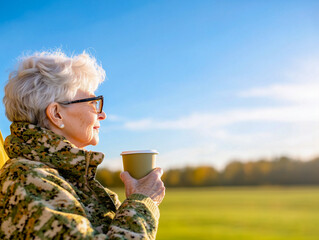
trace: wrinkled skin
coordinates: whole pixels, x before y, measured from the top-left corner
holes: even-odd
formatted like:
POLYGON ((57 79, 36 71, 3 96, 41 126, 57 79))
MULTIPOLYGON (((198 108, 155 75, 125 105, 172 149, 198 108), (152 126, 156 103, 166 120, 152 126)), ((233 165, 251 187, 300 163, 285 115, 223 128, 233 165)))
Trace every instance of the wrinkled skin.
POLYGON ((124 184, 125 184, 126 196, 127 197, 135 193, 139 193, 149 197, 159 206, 163 199, 165 195, 165 188, 163 183, 161 179, 161 177, 163 174, 163 170, 160 168, 156 168, 150 173, 146 176, 138 180, 131 177, 129 173, 126 171, 121 173, 120 177, 124 184))

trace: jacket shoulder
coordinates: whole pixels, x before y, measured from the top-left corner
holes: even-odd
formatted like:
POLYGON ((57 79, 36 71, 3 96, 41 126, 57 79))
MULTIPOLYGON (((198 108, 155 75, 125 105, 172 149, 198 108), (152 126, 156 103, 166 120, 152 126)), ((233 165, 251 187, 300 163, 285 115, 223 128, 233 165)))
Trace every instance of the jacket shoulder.
POLYGON ((27 197, 28 196, 39 198, 50 201, 55 199, 56 196, 63 194, 75 199, 79 199, 75 191, 69 183, 59 174, 57 170, 43 163, 22 158, 18 158, 14 159, 10 159, 0 171, 0 196, 8 195, 13 194, 17 194, 17 189, 23 189, 27 197))
POLYGON ((36 161, 29 160, 24 158, 14 158, 8 160, 0 171, 0 184, 5 180, 7 179, 19 181, 21 183, 25 183, 24 180, 26 180, 26 176, 29 175, 35 177, 46 177, 50 175, 63 178, 59 175, 59 174, 57 170, 43 163, 36 161))

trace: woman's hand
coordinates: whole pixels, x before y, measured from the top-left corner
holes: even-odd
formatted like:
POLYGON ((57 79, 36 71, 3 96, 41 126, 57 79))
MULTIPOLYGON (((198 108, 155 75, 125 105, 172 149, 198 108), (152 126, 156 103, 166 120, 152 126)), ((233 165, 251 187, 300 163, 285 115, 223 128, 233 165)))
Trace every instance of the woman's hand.
POLYGON ((128 197, 132 194, 135 193, 139 193, 149 197, 158 205, 161 203, 165 195, 165 188, 163 183, 161 179, 161 177, 163 174, 163 170, 160 168, 156 168, 146 176, 138 180, 131 177, 130 175, 127 171, 120 173, 120 177, 123 182, 125 186, 126 192, 126 197, 128 197))

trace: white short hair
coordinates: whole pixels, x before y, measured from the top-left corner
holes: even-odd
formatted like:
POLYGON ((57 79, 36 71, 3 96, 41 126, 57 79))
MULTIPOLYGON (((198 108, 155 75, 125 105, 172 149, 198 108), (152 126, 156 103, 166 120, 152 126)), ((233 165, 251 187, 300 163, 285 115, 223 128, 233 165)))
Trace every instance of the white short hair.
POLYGON ((16 70, 12 71, 9 76, 8 82, 5 87, 5 95, 3 100, 6 110, 6 116, 11 122, 18 121, 26 121, 35 124, 39 126, 48 128, 48 120, 45 112, 48 105, 53 102, 60 102, 73 99, 78 89, 94 92, 98 86, 105 78, 105 72, 101 66, 96 62, 96 59, 85 52, 79 55, 68 57, 59 50, 52 52, 37 52, 30 56, 22 57, 19 61, 16 70))

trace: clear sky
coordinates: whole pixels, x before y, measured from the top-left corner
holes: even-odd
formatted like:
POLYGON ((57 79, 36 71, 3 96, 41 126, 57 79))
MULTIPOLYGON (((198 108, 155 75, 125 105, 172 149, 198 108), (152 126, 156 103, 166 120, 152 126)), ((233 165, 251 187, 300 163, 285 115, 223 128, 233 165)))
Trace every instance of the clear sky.
MULTIPOLYGON (((88 149, 105 152, 106 157, 102 165, 115 169, 121 167, 120 154, 124 150, 147 149, 157 149, 160 153, 157 164, 165 169, 190 165, 212 165, 220 169, 235 158, 244 161, 285 155, 305 159, 319 155, 319 2, 303 0, 297 1, 226 1, 200 0, 124 1, 120 0, 72 1, 1 1, 0 16, 0 99, 4 96, 3 87, 19 56, 37 51, 60 48, 68 54, 76 54, 86 50, 93 54, 106 70, 107 79, 96 92, 105 96, 105 111, 109 117, 101 125, 99 145, 88 149)), ((0 128, 4 136, 8 136, 10 123, 6 118, 3 103, 0 107, 0 128)))

